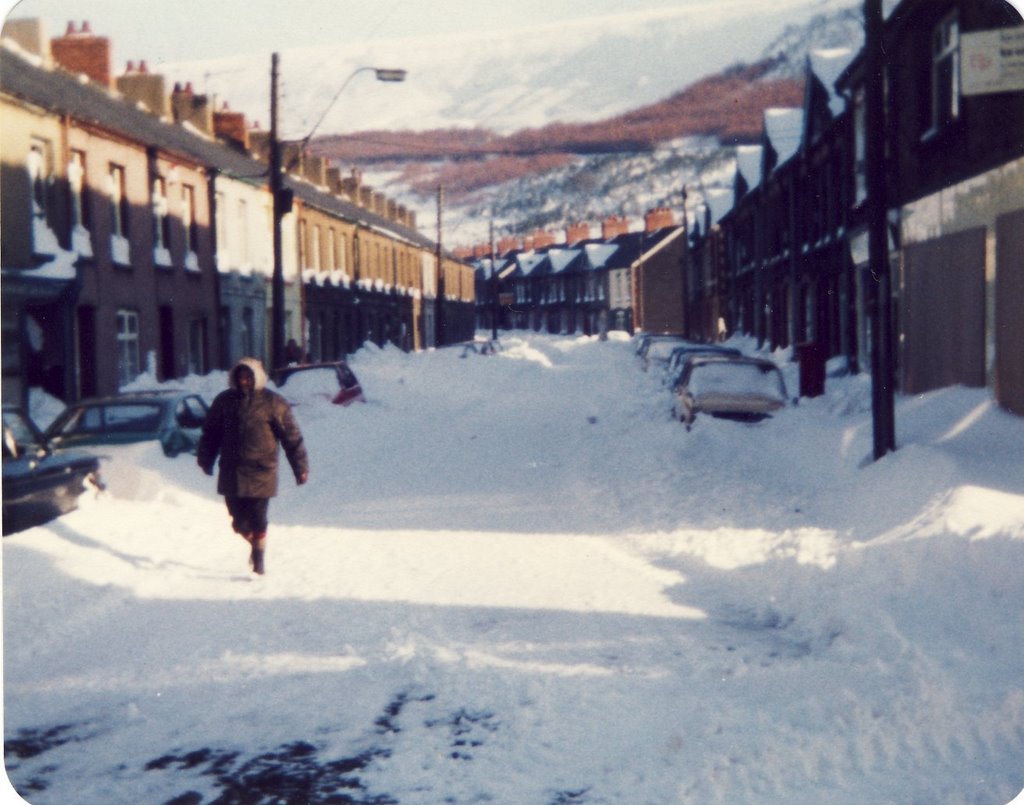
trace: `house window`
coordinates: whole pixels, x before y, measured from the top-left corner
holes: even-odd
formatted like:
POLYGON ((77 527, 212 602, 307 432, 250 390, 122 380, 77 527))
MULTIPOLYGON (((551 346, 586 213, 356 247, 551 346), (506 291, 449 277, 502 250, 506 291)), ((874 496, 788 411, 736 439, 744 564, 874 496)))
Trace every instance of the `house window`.
POLYGON ((71 150, 67 170, 71 244, 71 250, 84 257, 92 257, 93 253, 89 228, 89 209, 86 200, 85 159, 85 153, 78 150, 71 150))
POLYGON ((346 235, 342 234, 339 240, 339 252, 337 266, 339 270, 346 271, 347 265, 347 260, 346 256, 348 247, 348 240, 346 235))
POLYGON ((109 168, 108 181, 111 222, 111 235, 120 238, 128 238, 128 206, 125 170, 123 166, 111 164, 109 168))
MULTIPOLYGON (((239 239, 239 245, 238 258, 242 267, 247 267, 250 263, 249 240, 249 217, 246 199, 239 199, 237 206, 237 219, 238 223, 237 228, 239 239)), ((248 352, 245 354, 252 354, 248 352)))
POLYGON ((67 171, 69 184, 71 225, 73 229, 89 229, 88 209, 85 199, 86 186, 85 179, 85 153, 74 149, 71 153, 67 171))
POLYGON ((47 222, 50 205, 50 189, 53 179, 52 146, 50 142, 41 138, 33 137, 31 141, 28 166, 32 189, 33 216, 43 222, 47 222))
POLYGON ((169 208, 166 190, 166 180, 160 176, 153 180, 152 191, 154 258, 158 265, 170 266, 169 248, 170 244, 170 221, 168 212, 169 208))
POLYGON ((332 227, 327 227, 327 234, 326 267, 327 271, 333 271, 337 265, 337 251, 336 232, 332 227))
POLYGON ((953 12, 934 29, 932 37, 931 90, 932 111, 931 120, 931 131, 939 130, 955 121, 959 116, 960 85, 959 54, 959 26, 957 13, 953 12))
POLYGON ((219 267, 227 269, 230 265, 230 252, 228 240, 226 217, 228 213, 226 197, 223 192, 216 192, 215 197, 215 208, 213 213, 215 217, 215 225, 216 247, 219 267))
POLYGON ((865 201, 867 197, 866 150, 866 112, 864 91, 859 91, 855 94, 853 113, 854 141, 854 159, 855 203, 859 204, 865 201))
POLYGON ((206 373, 206 319, 198 318, 190 321, 189 326, 188 355, 188 373, 201 375, 206 373))
POLYGON ((116 317, 117 339, 118 373, 119 386, 124 386, 133 381, 140 373, 139 328, 138 314, 134 311, 121 309, 117 311, 116 317))
POLYGON ((107 191, 109 204, 110 226, 110 244, 112 261, 116 264, 122 266, 131 266, 130 249, 128 237, 129 213, 125 171, 124 167, 110 162, 107 177, 107 191))
POLYGON ((198 234, 196 192, 194 187, 189 185, 183 185, 183 224, 186 235, 187 252, 194 254, 198 252, 198 234))
POLYGON ((312 231, 311 258, 311 267, 318 272, 321 268, 321 227, 318 225, 314 225, 312 231))

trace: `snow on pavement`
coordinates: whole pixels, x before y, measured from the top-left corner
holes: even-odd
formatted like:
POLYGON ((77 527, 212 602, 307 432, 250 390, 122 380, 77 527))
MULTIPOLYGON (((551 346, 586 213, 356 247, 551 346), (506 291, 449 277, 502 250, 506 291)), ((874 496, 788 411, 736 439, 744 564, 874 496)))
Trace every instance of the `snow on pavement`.
MULTIPOLYGON (((14 786, 32 803, 395 802, 405 803, 1008 802, 1024 785, 1024 422, 997 409, 985 390, 950 389, 897 401, 898 452, 871 463, 870 382, 865 377, 829 378, 828 393, 755 426, 700 418, 690 434, 669 418, 670 400, 655 374, 641 372, 627 340, 515 335, 496 356, 364 349, 352 359, 369 401, 346 409, 301 399, 295 409, 311 452, 311 481, 299 489, 286 480, 272 505, 267 577, 253 581, 213 484, 187 456, 167 460, 153 444, 104 449, 107 490, 57 522, 3 539, 6 765, 14 786)), ((224 386, 223 372, 187 381, 210 398, 224 386)), ((778 353, 792 391, 796 368, 778 353)))

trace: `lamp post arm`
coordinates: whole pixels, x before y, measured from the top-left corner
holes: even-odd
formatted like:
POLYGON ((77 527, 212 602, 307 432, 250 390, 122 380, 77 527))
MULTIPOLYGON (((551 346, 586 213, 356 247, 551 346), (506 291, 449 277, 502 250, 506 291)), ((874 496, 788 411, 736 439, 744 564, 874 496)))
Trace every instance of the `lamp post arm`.
POLYGON ((301 148, 305 149, 335 103, 345 89, 355 76, 362 72, 373 71, 379 81, 395 83, 404 82, 407 72, 403 69, 388 69, 369 66, 363 66, 356 69, 349 75, 336 92, 322 114, 308 134, 301 140, 301 148))
POLYGON ((334 95, 326 108, 307 135, 301 140, 301 148, 305 149, 333 106, 336 102, 344 90, 357 74, 366 71, 373 70, 376 68, 365 66, 356 69, 349 75, 334 95))

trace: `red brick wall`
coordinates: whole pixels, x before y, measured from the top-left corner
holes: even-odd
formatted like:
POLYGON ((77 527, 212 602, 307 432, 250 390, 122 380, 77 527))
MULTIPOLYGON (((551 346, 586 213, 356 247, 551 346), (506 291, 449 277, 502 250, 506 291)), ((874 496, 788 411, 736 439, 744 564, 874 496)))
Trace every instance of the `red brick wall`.
POLYGON ((249 145, 249 133, 243 113, 228 110, 225 105, 224 109, 213 114, 214 132, 216 136, 228 139, 240 145, 248 151, 249 145))
POLYGON ((72 22, 65 36, 51 39, 51 51, 56 63, 69 72, 86 75, 94 82, 108 88, 112 87, 111 62, 111 47, 109 38, 93 36, 89 30, 88 23, 83 23, 81 32, 75 30, 72 22))

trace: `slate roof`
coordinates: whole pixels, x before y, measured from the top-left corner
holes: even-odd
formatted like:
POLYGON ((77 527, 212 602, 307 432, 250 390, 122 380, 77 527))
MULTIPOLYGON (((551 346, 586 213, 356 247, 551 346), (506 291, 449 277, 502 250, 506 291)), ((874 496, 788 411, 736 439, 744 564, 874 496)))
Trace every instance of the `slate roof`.
MULTIPOLYGON (((266 183, 268 166, 256 160, 184 126, 160 119, 129 102, 59 69, 50 70, 37 65, 7 47, 0 47, 0 91, 57 114, 65 114, 124 136, 134 141, 186 157, 234 178, 255 183, 266 183)), ((372 228, 424 248, 434 248, 434 243, 417 231, 290 176, 285 175, 285 182, 303 202, 344 219, 372 228)))

